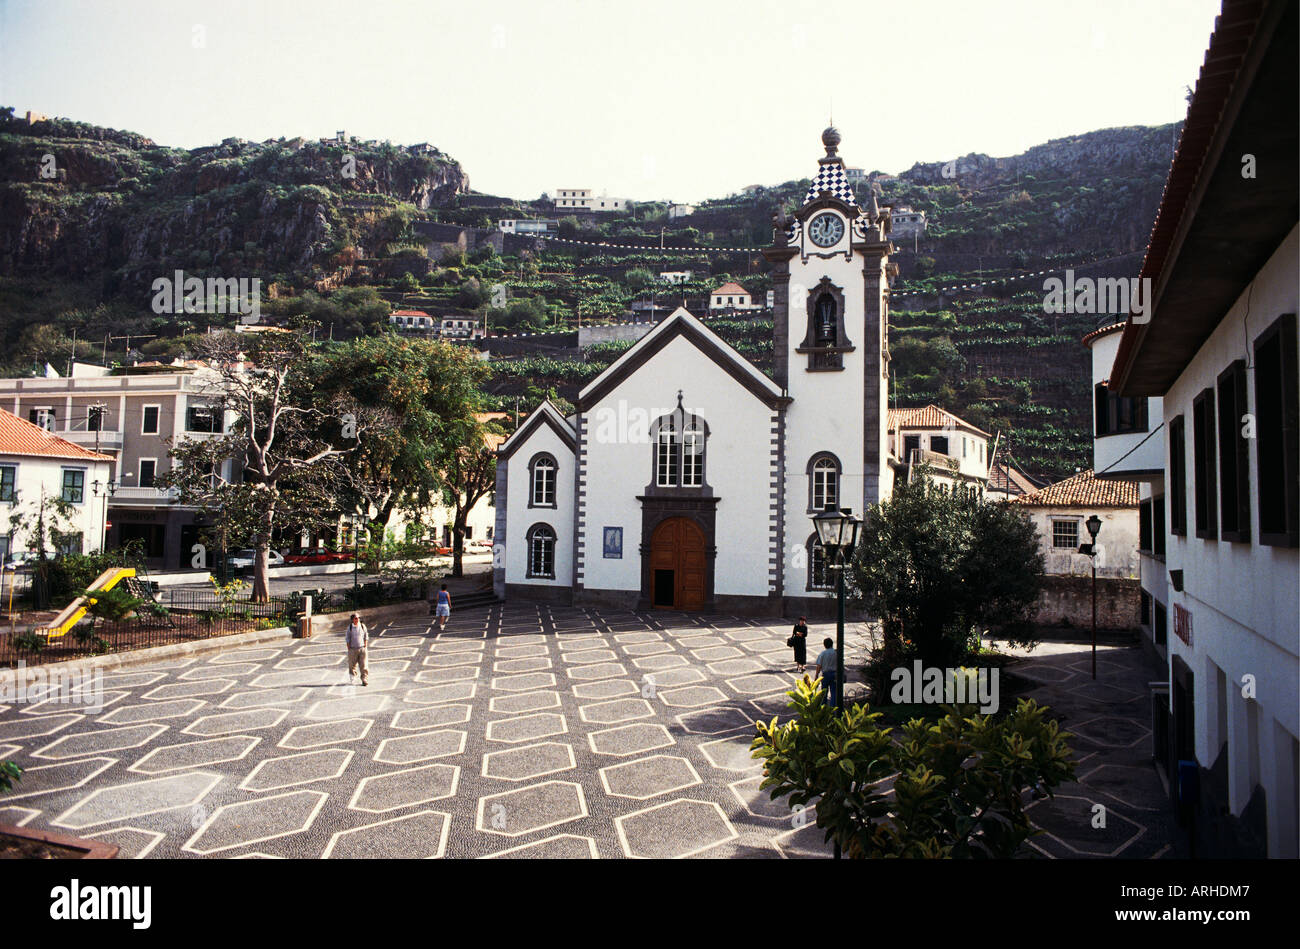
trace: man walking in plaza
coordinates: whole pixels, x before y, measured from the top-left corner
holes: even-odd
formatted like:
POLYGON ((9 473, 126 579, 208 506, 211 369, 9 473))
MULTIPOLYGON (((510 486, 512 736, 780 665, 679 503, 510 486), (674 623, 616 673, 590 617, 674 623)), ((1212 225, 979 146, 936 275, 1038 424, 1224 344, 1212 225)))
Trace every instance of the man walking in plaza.
POLYGON ((360 666, 361 685, 368 686, 368 628, 359 618, 358 614, 352 613, 346 632, 346 644, 348 656, 348 666, 349 682, 356 675, 357 667, 360 666))
POLYGON ((817 656, 816 663, 826 690, 827 704, 833 706, 837 704, 838 690, 837 678, 838 654, 832 639, 826 638, 823 642, 825 649, 817 656))

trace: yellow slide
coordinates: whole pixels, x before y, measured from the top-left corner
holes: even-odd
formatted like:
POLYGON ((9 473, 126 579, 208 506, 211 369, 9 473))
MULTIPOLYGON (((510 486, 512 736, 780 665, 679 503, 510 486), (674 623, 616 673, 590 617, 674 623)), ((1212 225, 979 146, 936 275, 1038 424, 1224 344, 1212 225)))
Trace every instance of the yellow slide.
MULTIPOLYGON (((85 615, 89 606, 95 602, 94 597, 77 597, 60 612, 48 627, 35 630, 37 634, 44 635, 51 639, 63 636, 85 615)), ((136 573, 135 568, 112 568, 104 572, 86 589, 90 592, 105 591, 112 588, 122 579, 134 577, 136 573)))

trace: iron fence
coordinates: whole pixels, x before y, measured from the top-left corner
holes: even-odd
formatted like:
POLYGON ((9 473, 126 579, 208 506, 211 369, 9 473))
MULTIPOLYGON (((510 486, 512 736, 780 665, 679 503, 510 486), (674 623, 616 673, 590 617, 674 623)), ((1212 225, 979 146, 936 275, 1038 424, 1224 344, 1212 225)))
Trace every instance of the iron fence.
POLYGON ((13 668, 21 661, 30 666, 199 640, 211 639, 249 631, 267 624, 252 618, 211 613, 195 612, 156 616, 134 617, 121 621, 85 620, 60 637, 50 637, 27 631, 0 630, 0 667, 13 668))
POLYGON ((183 614, 208 613, 255 619, 262 618, 279 618, 292 615, 296 611, 290 597, 274 596, 263 602, 241 599, 228 600, 211 591, 167 588, 155 593, 156 601, 170 612, 183 614))

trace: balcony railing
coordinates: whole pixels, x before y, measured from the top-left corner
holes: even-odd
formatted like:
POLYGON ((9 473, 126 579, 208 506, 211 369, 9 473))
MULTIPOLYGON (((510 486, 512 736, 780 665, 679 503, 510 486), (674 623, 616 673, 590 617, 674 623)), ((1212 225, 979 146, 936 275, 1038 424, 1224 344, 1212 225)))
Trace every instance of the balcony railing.
POLYGON ((158 505, 175 503, 180 495, 178 489, 172 488, 129 486, 119 486, 111 497, 110 504, 149 504, 158 505))
POLYGON ((123 446, 123 433, 119 431, 103 431, 97 432, 81 430, 56 431, 59 436, 79 446, 94 450, 107 451, 120 451, 123 446))

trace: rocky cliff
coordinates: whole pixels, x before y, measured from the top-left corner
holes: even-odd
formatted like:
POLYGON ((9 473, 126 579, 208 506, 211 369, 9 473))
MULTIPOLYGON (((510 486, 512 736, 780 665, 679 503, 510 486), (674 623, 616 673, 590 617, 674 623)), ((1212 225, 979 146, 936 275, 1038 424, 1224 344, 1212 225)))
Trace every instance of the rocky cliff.
POLYGON ((103 280, 105 292, 136 292, 155 277, 179 268, 196 275, 265 277, 322 273, 332 268, 331 258, 349 246, 363 253, 373 244, 400 238, 402 228, 388 217, 448 206, 470 183, 458 163, 433 148, 417 150, 381 143, 281 140, 256 143, 235 139, 190 151, 160 147, 142 136, 60 120, 29 125, 4 110, 0 112, 0 276, 35 274, 103 280))

